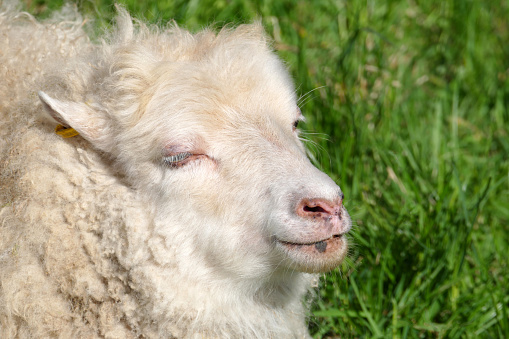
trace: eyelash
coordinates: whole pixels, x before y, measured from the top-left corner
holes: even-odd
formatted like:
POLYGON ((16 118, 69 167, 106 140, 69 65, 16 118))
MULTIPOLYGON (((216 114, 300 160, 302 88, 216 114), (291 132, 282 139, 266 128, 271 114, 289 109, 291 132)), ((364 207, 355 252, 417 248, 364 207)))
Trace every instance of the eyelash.
POLYGON ((186 163, 188 158, 189 158, 194 154, 187 152, 181 152, 183 153, 179 153, 172 155, 163 157, 163 163, 171 167, 175 168, 180 166, 186 163))

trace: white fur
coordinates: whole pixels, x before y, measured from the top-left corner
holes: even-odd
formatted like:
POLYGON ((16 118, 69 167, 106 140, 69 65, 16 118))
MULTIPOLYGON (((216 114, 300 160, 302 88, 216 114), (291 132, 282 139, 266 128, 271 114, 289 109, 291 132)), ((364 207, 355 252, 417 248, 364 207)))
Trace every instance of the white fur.
POLYGON ((95 45, 84 33, 82 18, 69 6, 42 24, 4 4, 0 16, 0 338, 58 337, 63 338, 209 337, 226 338, 308 338, 303 299, 316 276, 305 272, 327 271, 339 263, 346 252, 346 240, 337 253, 320 255, 310 244, 308 252, 286 251, 285 243, 306 244, 347 232, 351 225, 346 210, 340 206, 341 191, 331 179, 311 165, 292 123, 299 117, 293 85, 284 67, 271 50, 259 24, 226 29, 217 34, 207 30, 194 35, 173 25, 163 29, 133 23, 127 12, 120 7, 116 28, 95 45), (335 202, 343 221, 330 222, 332 215, 313 222, 310 212, 294 212, 303 198, 335 202), (46 110, 54 119, 79 131, 80 136, 64 140, 52 132, 57 122, 43 117, 46 110), (171 165, 163 160, 177 154, 188 152, 192 154, 185 164, 171 165))

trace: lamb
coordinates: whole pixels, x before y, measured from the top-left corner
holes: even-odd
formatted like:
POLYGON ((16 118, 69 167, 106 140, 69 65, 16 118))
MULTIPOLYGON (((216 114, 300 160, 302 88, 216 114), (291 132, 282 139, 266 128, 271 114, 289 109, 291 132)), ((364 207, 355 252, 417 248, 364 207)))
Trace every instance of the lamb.
POLYGON ((126 10, 119 6, 115 27, 96 43, 87 36, 83 19, 71 5, 42 23, 16 9, 15 5, 3 3, 0 16, 0 280, 0 338, 308 338, 305 297, 316 283, 317 275, 339 265, 348 251, 346 235, 352 225, 339 186, 309 162, 296 125, 304 118, 298 108, 293 83, 283 63, 277 58, 259 23, 224 29, 217 33, 207 29, 194 35, 172 23, 163 29, 132 20, 126 10), (79 135, 66 139, 54 133, 56 124, 59 130, 79 135))

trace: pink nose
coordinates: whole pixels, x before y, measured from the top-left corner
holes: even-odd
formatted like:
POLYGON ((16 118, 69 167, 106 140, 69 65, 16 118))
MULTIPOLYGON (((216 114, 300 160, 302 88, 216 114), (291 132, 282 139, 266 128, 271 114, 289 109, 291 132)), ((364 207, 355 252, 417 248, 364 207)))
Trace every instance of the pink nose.
POLYGON ((331 201, 324 199, 320 198, 308 199, 302 199, 298 205, 296 211, 299 216, 306 218, 316 219, 317 218, 327 218, 336 217, 341 220, 342 197, 335 201, 331 201))

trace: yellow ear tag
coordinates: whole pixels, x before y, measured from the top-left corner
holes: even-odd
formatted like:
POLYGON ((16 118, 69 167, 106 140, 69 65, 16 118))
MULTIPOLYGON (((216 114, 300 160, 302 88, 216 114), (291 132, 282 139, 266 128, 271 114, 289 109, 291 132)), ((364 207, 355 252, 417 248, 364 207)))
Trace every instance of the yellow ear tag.
POLYGON ((79 133, 74 129, 70 127, 66 127, 60 124, 56 126, 55 131, 56 134, 61 136, 63 138, 70 138, 79 135, 79 133))

